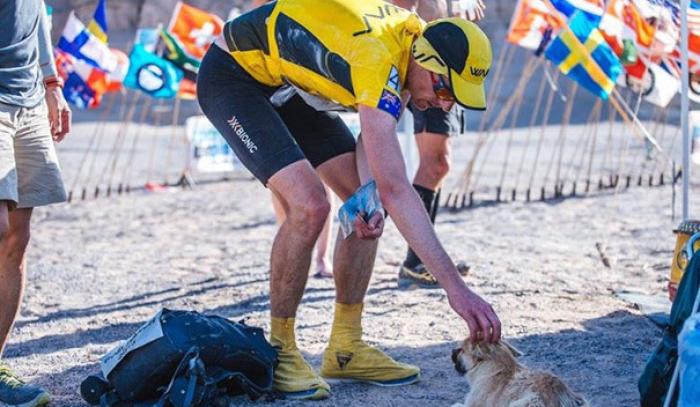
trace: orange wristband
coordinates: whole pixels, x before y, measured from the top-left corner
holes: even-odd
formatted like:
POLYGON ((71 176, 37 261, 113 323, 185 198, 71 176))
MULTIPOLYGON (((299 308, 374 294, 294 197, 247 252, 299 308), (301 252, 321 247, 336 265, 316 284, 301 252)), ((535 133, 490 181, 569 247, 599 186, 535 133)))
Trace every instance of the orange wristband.
POLYGON ((57 76, 44 80, 44 85, 46 89, 57 87, 63 88, 64 84, 63 79, 57 76))

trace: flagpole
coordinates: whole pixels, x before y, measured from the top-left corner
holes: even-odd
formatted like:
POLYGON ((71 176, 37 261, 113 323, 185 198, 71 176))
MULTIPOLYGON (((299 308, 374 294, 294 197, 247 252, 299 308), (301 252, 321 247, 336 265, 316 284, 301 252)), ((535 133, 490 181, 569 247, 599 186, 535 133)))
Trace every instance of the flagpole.
POLYGON ((682 219, 685 221, 689 219, 689 200, 690 166, 690 145, 689 122, 689 98, 688 94, 689 90, 689 49, 688 14, 689 0, 680 0, 681 14, 681 45, 682 59, 681 57, 682 71, 681 104, 681 125, 683 137, 682 159, 683 175, 682 179, 683 183, 682 219))

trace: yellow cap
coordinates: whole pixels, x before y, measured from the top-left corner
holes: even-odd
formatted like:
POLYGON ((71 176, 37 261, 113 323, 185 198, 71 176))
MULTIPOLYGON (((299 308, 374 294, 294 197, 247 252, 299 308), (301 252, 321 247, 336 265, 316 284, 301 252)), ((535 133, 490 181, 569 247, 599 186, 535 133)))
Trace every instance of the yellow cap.
POLYGON ((490 42, 486 35, 476 24, 461 18, 447 18, 436 20, 427 25, 420 36, 415 41, 412 48, 412 53, 415 60, 420 66, 430 71, 447 76, 450 82, 450 86, 457 103, 466 108, 476 110, 485 110, 486 106, 484 82, 492 64, 492 54, 490 42))

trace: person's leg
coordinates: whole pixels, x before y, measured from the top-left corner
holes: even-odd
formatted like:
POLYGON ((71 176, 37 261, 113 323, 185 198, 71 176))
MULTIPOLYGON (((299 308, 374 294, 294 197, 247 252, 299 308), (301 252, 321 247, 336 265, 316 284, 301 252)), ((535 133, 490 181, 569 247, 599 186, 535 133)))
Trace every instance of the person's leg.
MULTIPOLYGON (((456 118, 453 113, 449 113, 437 108, 433 108, 423 111, 416 109, 409 105, 414 118, 414 129, 419 155, 419 166, 413 181, 413 185, 424 204, 427 212, 433 222, 439 205, 437 193, 449 171, 450 165, 450 150, 449 139, 450 133, 457 127, 456 118)), ((437 281, 427 270, 413 250, 409 246, 406 256, 400 267, 398 280, 400 288, 412 288, 416 287, 429 288, 439 288, 437 281)))
MULTIPOLYGON (((7 122, 6 110, 0 106, 0 173, 5 174, 0 180, 0 356, 4 349, 21 303, 24 285, 25 263, 25 255, 29 240, 31 215, 34 207, 65 201, 65 192, 49 126, 47 109, 43 103, 33 108, 15 110, 13 117, 14 129, 12 140, 12 162, 14 166, 8 173, 3 167, 8 149, 7 139, 3 135, 7 122), (7 190, 14 191, 7 195, 7 190)), ((46 405, 49 401, 49 394, 41 388, 23 383, 6 365, 0 363, 0 406, 36 407, 46 405)))
POLYGON ((286 216, 285 209, 277 196, 273 193, 271 193, 271 200, 277 224, 280 225, 284 223, 286 216))
MULTIPOLYGON (((397 362, 378 349, 369 346, 362 339, 362 317, 364 298, 368 288, 377 252, 378 240, 362 240, 352 234, 345 239, 338 233, 334 255, 334 277, 336 285, 336 303, 333 324, 329 344, 324 354, 321 370, 322 377, 334 381, 360 381, 381 386, 396 386, 414 383, 420 379, 420 369, 415 366, 397 362)), ((332 159, 316 168, 322 178, 338 195, 343 201, 347 200, 360 185, 353 153, 347 153, 332 159)))
MULTIPOLYGON (((19 298, 20 284, 15 283, 16 278, 12 278, 5 275, 4 261, 0 266, 0 359, 4 350, 19 302, 19 298), (12 294, 17 291, 17 295, 12 294)), ((9 201, 0 201, 0 246, 1 248, 9 234, 9 201)), ((4 260, 1 256, 0 260, 4 260)))
POLYGON ((198 76, 198 99, 203 112, 227 141, 243 164, 275 195, 286 212, 286 216, 275 237, 270 255, 270 287, 271 325, 270 342, 277 347, 279 364, 275 370, 273 388, 291 398, 314 399, 329 397, 331 388, 307 363, 297 348, 294 328, 296 311, 301 300, 309 271, 313 247, 319 235, 329 211, 329 206, 322 184, 269 99, 274 90, 256 82, 226 53, 213 45, 204 57, 198 76))
MULTIPOLYGON (((437 193, 449 171, 450 167, 450 148, 448 134, 442 134, 423 132, 416 134, 416 141, 419 154, 419 166, 413 181, 414 187, 421 198, 427 211, 433 220, 439 204, 436 199, 437 193)), ((410 247, 409 247, 406 258, 403 263, 406 268, 414 269, 422 263, 410 247)))
MULTIPOLYGON (((0 201, 0 357, 5 346, 16 317, 22 298, 25 274, 25 254, 29 239, 30 220, 32 212, 31 208, 16 209, 8 213, 8 206, 7 201, 0 201)), ((48 404, 50 397, 46 391, 38 387, 26 384, 6 365, 0 362, 0 405, 10 407, 38 407, 48 404)))
POLYGON ((1 356, 13 325, 21 302, 24 287, 25 257, 26 250, 29 240, 29 234, 30 220, 32 212, 32 208, 18 209, 8 213, 8 205, 4 203, 0 212, 0 270, 0 316, 0 356, 1 356), (8 220, 6 232, 2 233, 4 220, 8 220))
POLYGON ((329 212, 330 208, 322 183, 307 160, 302 160, 285 167, 270 178, 268 186, 283 203, 287 209, 285 221, 280 227, 273 244, 271 256, 271 309, 273 317, 284 318, 293 318, 302 296, 311 262, 311 254, 315 243, 319 236, 329 212))
POLYGON ((321 278, 333 278, 331 263, 330 249, 331 235, 332 231, 335 207, 334 203, 335 201, 333 191, 326 185, 324 185, 325 189, 330 205, 330 211, 317 242, 316 247, 315 263, 316 269, 314 276, 321 278))
MULTIPOLYGON (((330 204, 330 210, 316 244, 314 261, 315 265, 314 277, 321 278, 332 278, 333 276, 329 251, 330 245, 330 236, 333 222, 334 200, 332 192, 328 186, 324 185, 325 191, 330 204)), ((271 197, 272 204, 278 226, 283 224, 286 218, 286 210, 279 198, 272 192, 271 197)))
POLYGON ((330 396, 330 387, 313 370, 304 359, 296 346, 295 325, 296 311, 301 300, 308 275, 313 247, 328 216, 329 206, 322 183, 314 172, 308 161, 304 160, 292 164, 273 175, 268 182, 268 186, 286 210, 286 216, 274 240, 271 255, 270 301, 271 305, 271 332, 270 343, 279 348, 278 359, 280 363, 275 371, 275 389, 284 393, 293 398, 312 399, 324 398, 330 396))
MULTIPOLYGON (((408 384, 418 380, 421 372, 417 367, 397 362, 377 349, 371 347, 362 341, 362 325, 361 320, 364 299, 372 273, 377 249, 377 240, 361 240, 354 233, 344 240, 338 234, 333 260, 336 289, 336 302, 333 325, 328 346, 324 354, 321 370, 322 376, 335 380, 345 380, 362 381, 384 386, 408 384)), ((280 112, 298 144, 326 185, 330 187, 342 201, 347 200, 361 186, 355 159, 355 142, 348 128, 337 115, 315 111, 297 98, 291 101, 280 112)))

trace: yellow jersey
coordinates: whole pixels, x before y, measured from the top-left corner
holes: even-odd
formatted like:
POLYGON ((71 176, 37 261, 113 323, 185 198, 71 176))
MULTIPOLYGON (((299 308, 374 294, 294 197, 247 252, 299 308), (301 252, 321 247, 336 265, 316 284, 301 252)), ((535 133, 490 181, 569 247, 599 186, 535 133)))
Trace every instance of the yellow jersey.
POLYGON ((356 110, 359 105, 380 108, 398 119, 401 111, 401 91, 405 83, 412 43, 420 34, 425 24, 418 16, 404 9, 380 0, 279 0, 262 6, 226 23, 222 35, 229 53, 254 79, 267 86, 276 87, 288 84, 307 94, 320 98, 334 105, 356 110))

